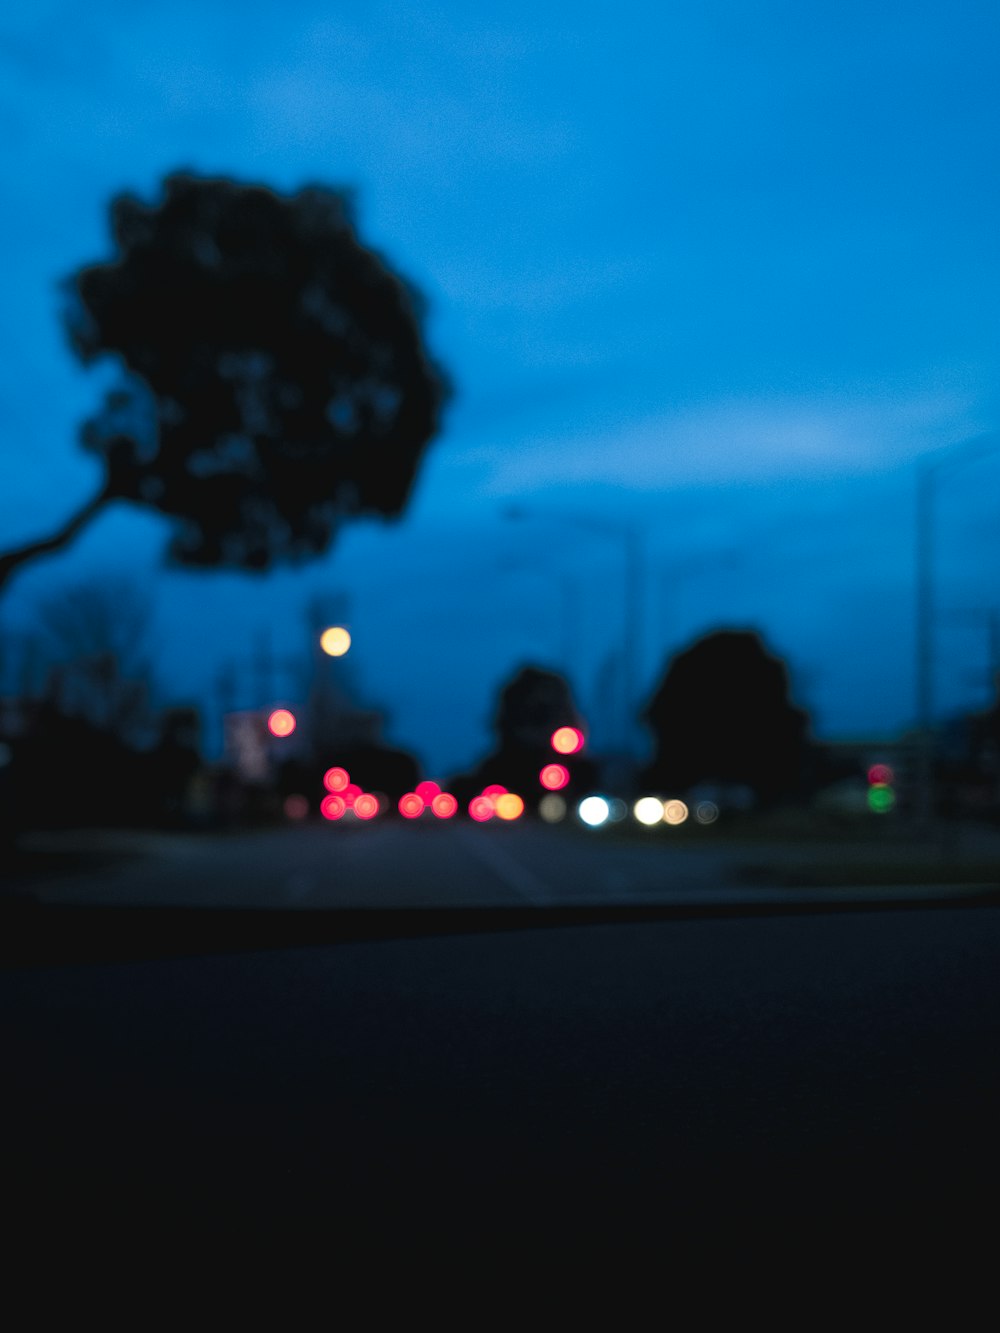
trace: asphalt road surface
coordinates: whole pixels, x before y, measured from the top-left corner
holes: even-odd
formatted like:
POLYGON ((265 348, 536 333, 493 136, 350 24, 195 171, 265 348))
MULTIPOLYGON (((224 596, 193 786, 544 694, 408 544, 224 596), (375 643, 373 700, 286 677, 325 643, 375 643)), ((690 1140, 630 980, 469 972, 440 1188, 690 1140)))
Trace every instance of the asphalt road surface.
POLYGON ((34 891, 47 900, 261 907, 304 907, 550 905, 562 902, 648 897, 668 891, 720 884, 725 877, 723 859, 681 849, 615 843, 582 830, 563 830, 528 824, 479 826, 464 822, 406 822, 382 819, 368 824, 306 825, 224 835, 80 834, 78 846, 108 853, 105 862, 34 886, 34 891))
POLYGON ((850 1235, 969 1226, 993 1215, 999 1182, 1000 911, 985 909, 697 920, 504 932, 106 965, 12 970, 0 977, 4 1021, 6 1210, 44 1220, 43 1235, 67 1215, 86 1230, 111 1224, 306 1227, 346 1244, 358 1241, 518 1237, 622 1240, 710 1239, 730 1225, 765 1227, 786 1238, 800 1228, 847 1227, 850 1235))
MULTIPOLYGON (((328 838, 324 829, 200 843, 201 852, 132 860, 91 876, 111 900, 178 900, 291 907, 368 902, 411 904, 429 887, 457 902, 511 907, 510 929, 495 917, 418 936, 254 947, 59 965, 35 961, 0 970, 5 1097, 5 1210, 35 1242, 66 1233, 106 1251, 114 1228, 158 1235, 309 1234, 341 1256, 360 1248, 524 1246, 606 1253, 617 1247, 698 1245, 709 1252, 729 1235, 786 1263, 792 1244, 876 1247, 991 1234, 1000 1178, 1000 909, 985 900, 851 910, 741 914, 720 898, 706 915, 585 924, 547 913, 547 897, 610 890, 610 865, 628 868, 622 895, 665 894, 679 881, 684 858, 648 863, 646 847, 602 861, 592 842, 536 831, 386 827, 328 838), (524 851, 538 832, 547 852, 529 859, 524 851), (442 858, 456 868, 442 887, 442 858)), ((83 880, 51 881, 49 897, 79 892, 83 880)))
MULTIPOLYGON (((365 824, 305 825, 226 834, 172 834, 84 831, 35 839, 46 850, 36 875, 19 885, 42 901, 261 908, 556 907, 574 904, 630 904, 777 901, 801 902, 810 896, 799 889, 787 891, 745 873, 748 862, 803 858, 803 847, 770 845, 763 851, 714 839, 710 829, 695 843, 673 843, 663 835, 624 839, 609 831, 587 831, 576 826, 422 821, 414 823, 384 819, 365 824)), ((834 845, 804 854, 829 864, 830 884, 836 886, 840 849, 834 845)), ((865 859, 899 855, 898 848, 864 847, 865 859)), ((883 890, 886 897, 911 898, 914 889, 883 890)), ((994 864, 1000 867, 1000 848, 990 845, 994 864)), ((840 890, 832 896, 841 900, 852 895, 840 890)), ((933 897, 950 890, 931 888, 933 897)), ((832 897, 822 890, 814 898, 832 897)))

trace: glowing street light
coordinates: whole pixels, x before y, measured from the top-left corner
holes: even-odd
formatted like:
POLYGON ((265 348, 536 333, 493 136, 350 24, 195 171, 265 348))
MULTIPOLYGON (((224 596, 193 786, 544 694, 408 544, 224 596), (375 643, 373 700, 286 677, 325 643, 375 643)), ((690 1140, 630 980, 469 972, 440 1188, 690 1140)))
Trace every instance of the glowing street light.
POLYGON ((493 818, 495 811, 493 800, 485 795, 475 796, 470 802, 468 809, 471 818, 477 822, 486 822, 493 818))
POLYGON ((277 738, 283 738, 293 734, 297 724, 294 714, 288 709, 280 708, 272 711, 269 715, 267 721, 268 731, 277 738))
POLYGON ((647 826, 653 826, 663 822, 664 816, 664 803, 654 796, 647 796, 638 799, 633 806, 633 815, 638 822, 647 826))
POLYGON ((541 817, 546 823, 556 823, 565 818, 567 811, 567 805, 565 799, 556 793, 550 792, 540 800, 538 809, 541 817))
POLYGON ((579 804, 577 813, 582 822, 591 827, 597 827, 603 824, 610 818, 610 807, 608 801, 602 797, 594 795, 584 798, 579 804))
POLYGON ((517 793, 506 792, 496 798, 495 805, 496 814, 501 820, 512 821, 520 817, 524 810, 524 801, 517 793))
POLYGON ((320 647, 325 654, 332 657, 339 657, 345 655, 350 648, 352 642, 350 633, 342 626, 330 626, 323 631, 320 637, 320 647))
POLYGON ((582 732, 572 726, 564 726, 559 728, 552 734, 551 741, 552 748, 559 754, 566 755, 577 753, 583 748, 584 740, 582 732))
POLYGON ((432 799, 430 803, 433 814, 440 819, 451 819, 458 810, 458 801, 452 793, 440 791, 432 799))

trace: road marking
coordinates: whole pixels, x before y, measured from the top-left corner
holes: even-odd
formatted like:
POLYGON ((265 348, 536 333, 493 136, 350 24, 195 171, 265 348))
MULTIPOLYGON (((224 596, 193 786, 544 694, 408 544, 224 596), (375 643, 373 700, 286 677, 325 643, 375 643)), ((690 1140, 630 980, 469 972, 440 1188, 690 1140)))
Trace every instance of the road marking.
POLYGON ((550 888, 537 876, 513 857, 488 834, 459 826, 454 830, 470 853, 477 858, 516 895, 535 906, 547 906, 555 902, 555 896, 550 888))

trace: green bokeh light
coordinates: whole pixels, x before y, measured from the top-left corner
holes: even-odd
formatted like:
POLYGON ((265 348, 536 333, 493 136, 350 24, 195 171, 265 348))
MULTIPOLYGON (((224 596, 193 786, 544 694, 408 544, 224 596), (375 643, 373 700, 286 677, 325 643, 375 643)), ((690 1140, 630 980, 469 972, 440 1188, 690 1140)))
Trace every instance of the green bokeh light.
POLYGON ((868 806, 874 813, 885 813, 892 809, 896 800, 895 794, 891 787, 885 784, 873 784, 868 790, 868 806))

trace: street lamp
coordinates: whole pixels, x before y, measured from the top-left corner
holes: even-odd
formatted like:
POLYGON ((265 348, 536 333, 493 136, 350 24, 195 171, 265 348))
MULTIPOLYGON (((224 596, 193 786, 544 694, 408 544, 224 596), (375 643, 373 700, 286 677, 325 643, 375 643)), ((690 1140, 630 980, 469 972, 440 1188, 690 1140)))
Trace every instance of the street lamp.
POLYGON ((933 591, 934 541, 933 508, 935 483, 943 473, 977 459, 1000 448, 1000 433, 994 432, 962 441, 936 453, 918 458, 916 480, 916 695, 918 733, 918 768, 917 813, 921 824, 928 825, 934 814, 934 784, 932 746, 933 706, 933 591))
POLYGON ((622 742, 626 751, 632 751, 637 723, 633 715, 637 686, 638 665, 641 661, 640 646, 642 611, 643 567, 642 533, 636 524, 553 511, 542 512, 512 505, 505 512, 505 518, 515 521, 534 519, 559 521, 610 537, 623 543, 625 584, 623 606, 622 695, 622 742))
POLYGON ((319 640, 321 649, 327 656, 338 657, 345 655, 349 651, 351 644, 351 635, 345 627, 338 625, 333 625, 323 630, 319 640))

